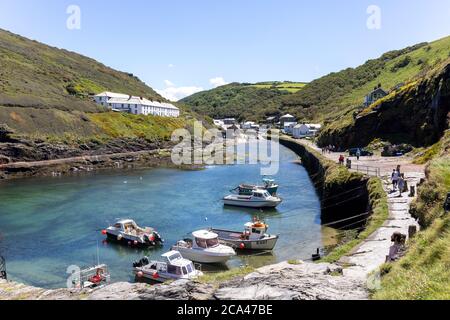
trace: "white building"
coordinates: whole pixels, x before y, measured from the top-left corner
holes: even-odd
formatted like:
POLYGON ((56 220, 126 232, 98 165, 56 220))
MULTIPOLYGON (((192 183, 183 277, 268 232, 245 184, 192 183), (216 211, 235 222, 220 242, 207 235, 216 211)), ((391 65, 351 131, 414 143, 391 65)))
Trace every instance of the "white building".
POLYGON ((166 117, 179 117, 181 111, 176 107, 169 103, 163 103, 155 101, 151 101, 145 98, 120 94, 118 93, 104 92, 94 97, 95 101, 99 104, 107 107, 115 111, 126 112, 138 115, 152 115, 166 117))
POLYGON ((321 128, 321 124, 297 124, 293 129, 292 134, 294 138, 298 138, 311 137, 316 136, 318 132, 319 132, 321 128))
POLYGON ((291 135, 292 135, 293 131, 293 129, 297 124, 297 122, 284 122, 283 126, 283 130, 286 134, 291 135))

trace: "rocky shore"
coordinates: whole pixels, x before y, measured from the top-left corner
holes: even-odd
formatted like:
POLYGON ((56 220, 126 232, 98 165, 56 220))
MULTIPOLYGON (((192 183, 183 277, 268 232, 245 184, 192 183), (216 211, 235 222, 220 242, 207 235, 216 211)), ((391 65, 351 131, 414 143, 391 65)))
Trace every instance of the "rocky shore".
POLYGON ((68 289, 48 290, 31 287, 12 282, 0 281, 0 300, 152 300, 269 300, 338 300, 347 299, 356 300, 369 298, 363 278, 344 276, 342 268, 336 265, 323 263, 317 264, 299 261, 294 264, 286 262, 261 268, 246 276, 233 279, 220 284, 212 283, 190 282, 177 281, 166 285, 151 285, 139 283, 117 283, 92 291, 72 291, 68 289))

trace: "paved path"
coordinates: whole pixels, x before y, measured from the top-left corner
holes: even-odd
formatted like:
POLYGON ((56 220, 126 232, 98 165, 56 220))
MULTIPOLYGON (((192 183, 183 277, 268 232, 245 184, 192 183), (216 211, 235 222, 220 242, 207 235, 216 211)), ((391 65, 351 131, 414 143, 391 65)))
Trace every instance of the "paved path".
MULTIPOLYGON (((413 186, 417 189, 417 185, 424 176, 425 165, 414 165, 410 158, 406 156, 393 158, 387 158, 379 156, 372 157, 361 157, 359 161, 352 157, 352 163, 367 166, 376 167, 380 169, 381 177, 384 188, 388 196, 389 212, 389 217, 382 227, 376 231, 361 244, 355 248, 346 256, 341 259, 340 263, 351 265, 343 271, 345 276, 360 277, 366 278, 371 273, 384 263, 388 254, 392 244, 391 239, 392 234, 397 231, 408 236, 408 229, 410 225, 415 225, 419 231, 419 226, 415 219, 409 214, 410 204, 415 199, 408 196, 409 193, 404 193, 400 198, 399 191, 393 192, 390 177, 392 170, 401 165, 401 170, 405 175, 409 187, 413 186)), ((338 162, 339 156, 344 153, 324 153, 323 155, 333 161, 338 162)), ((321 152, 321 149, 314 145, 311 141, 299 140, 299 142, 321 152)))

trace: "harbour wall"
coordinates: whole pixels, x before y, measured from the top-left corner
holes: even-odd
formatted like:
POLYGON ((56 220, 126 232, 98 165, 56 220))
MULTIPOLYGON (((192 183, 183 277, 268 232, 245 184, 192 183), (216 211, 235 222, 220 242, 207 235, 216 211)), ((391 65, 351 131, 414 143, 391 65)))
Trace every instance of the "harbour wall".
POLYGON ((321 216, 322 224, 332 224, 330 226, 345 229, 354 229, 365 224, 365 218, 370 215, 371 208, 370 189, 369 178, 359 173, 351 172, 345 167, 325 158, 318 152, 296 140, 285 137, 279 137, 280 144, 292 150, 301 158, 302 164, 307 171, 311 179, 314 184, 321 201, 321 216), (343 220, 344 221, 333 224, 333 222, 343 220))

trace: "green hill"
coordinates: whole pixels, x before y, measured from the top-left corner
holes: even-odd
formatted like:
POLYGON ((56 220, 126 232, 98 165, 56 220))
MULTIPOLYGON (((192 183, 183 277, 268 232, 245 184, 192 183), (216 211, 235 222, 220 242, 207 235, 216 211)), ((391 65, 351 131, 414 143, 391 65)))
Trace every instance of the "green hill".
POLYGON ((242 119, 247 117, 261 119, 268 115, 287 112, 295 115, 300 119, 330 123, 337 120, 343 127, 353 122, 353 112, 361 109, 365 96, 380 84, 385 90, 390 90, 399 84, 410 82, 426 74, 435 66, 450 57, 450 36, 431 43, 422 43, 399 50, 390 51, 378 58, 370 60, 356 68, 350 68, 324 76, 305 85, 298 91, 288 94, 287 92, 275 93, 271 83, 265 83, 252 85, 244 84, 235 84, 196 94, 183 100, 186 104, 199 111, 204 112, 213 117, 226 115, 237 116, 242 119), (260 91, 250 90, 256 88, 270 91, 260 91))
POLYGON ((258 120, 270 115, 276 115, 281 113, 280 106, 282 97, 290 95, 303 89, 306 84, 297 82, 263 82, 255 84, 243 83, 234 83, 216 88, 211 90, 198 93, 183 99, 180 101, 192 108, 195 111, 209 116, 213 118, 234 117, 244 120, 258 120))
POLYGON ((183 116, 177 120, 149 116, 145 117, 112 113, 94 103, 90 96, 104 91, 119 92, 148 98, 153 100, 166 101, 162 97, 135 76, 131 74, 114 70, 90 58, 68 51, 52 47, 0 29, 0 124, 13 131, 15 135, 25 139, 40 139, 46 141, 59 141, 65 143, 82 142, 92 140, 105 140, 122 138, 164 140, 169 138, 172 130, 186 126, 187 119, 196 116, 183 111, 183 116))

